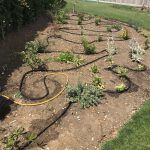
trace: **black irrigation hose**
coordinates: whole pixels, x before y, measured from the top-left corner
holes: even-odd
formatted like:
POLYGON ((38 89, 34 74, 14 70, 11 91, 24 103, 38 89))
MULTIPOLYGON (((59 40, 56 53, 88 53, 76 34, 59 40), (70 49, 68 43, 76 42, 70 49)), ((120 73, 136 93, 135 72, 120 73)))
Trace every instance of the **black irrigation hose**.
MULTIPOLYGON (((58 117, 55 118, 49 125, 44 128, 39 132, 34 140, 35 140, 41 135, 50 127, 52 126, 64 116, 72 105, 73 103, 74 102, 69 102, 66 107, 64 110, 63 108, 63 110, 58 117)), ((22 147, 17 150, 24 150, 25 149, 32 144, 33 141, 31 141, 26 143, 22 146, 22 147)))
MULTIPOLYGON (((109 90, 110 89, 105 90, 106 93, 112 94, 116 94, 120 93, 120 94, 128 91, 131 87, 131 83, 132 83, 129 77, 127 76, 119 76, 119 78, 122 78, 126 80, 126 83, 127 87, 126 85, 127 89, 126 87, 123 91, 109 90)), ((117 75, 120 74, 116 71, 114 69, 118 67, 122 67, 118 65, 114 65, 110 68, 105 69, 109 71, 110 71, 115 74, 117 75)))

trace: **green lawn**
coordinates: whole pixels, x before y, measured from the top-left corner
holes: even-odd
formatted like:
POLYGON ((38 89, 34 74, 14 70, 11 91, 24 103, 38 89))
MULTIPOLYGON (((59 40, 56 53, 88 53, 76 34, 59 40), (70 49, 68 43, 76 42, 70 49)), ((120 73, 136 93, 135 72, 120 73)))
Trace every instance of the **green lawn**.
MULTIPOLYGON (((77 2, 77 3, 76 7, 79 12, 85 12, 94 15, 98 15, 103 16, 107 18, 116 19, 123 22, 140 26, 146 29, 150 29, 150 13, 146 13, 138 10, 132 7, 127 6, 123 6, 110 4, 99 3, 99 4, 95 2, 88 2, 81 0, 76 0, 77 2)), ((65 9, 68 11, 72 10, 73 6, 73 0, 66 0, 68 4, 67 5, 65 9)))
POLYGON ((150 150, 150 100, 147 100, 141 110, 136 113, 129 122, 125 125, 124 126, 121 130, 116 138, 112 140, 107 142, 102 146, 101 150, 150 150))

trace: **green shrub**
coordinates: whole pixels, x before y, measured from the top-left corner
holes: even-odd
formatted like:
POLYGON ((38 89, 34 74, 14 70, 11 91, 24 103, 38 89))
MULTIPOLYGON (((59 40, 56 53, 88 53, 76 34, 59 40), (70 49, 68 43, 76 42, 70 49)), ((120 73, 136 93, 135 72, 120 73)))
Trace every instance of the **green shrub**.
POLYGON ((91 54, 94 54, 95 52, 96 47, 95 46, 94 44, 90 44, 84 37, 82 40, 82 44, 84 48, 85 54, 89 54, 87 55, 91 54))
POLYGON ((79 65, 84 61, 79 57, 81 56, 78 55, 74 55, 73 53, 69 52, 62 52, 56 60, 57 61, 67 63, 72 63, 78 66, 79 65))
POLYGON ((65 21, 66 17, 66 15, 64 11, 62 10, 58 11, 58 12, 56 16, 56 20, 58 24, 66 24, 68 22, 65 21))
POLYGON ((82 108, 90 107, 91 106, 98 105, 104 95, 103 90, 97 87, 92 85, 88 85, 79 83, 76 87, 73 87, 69 86, 67 90, 67 94, 68 94, 69 101, 74 102, 79 102, 82 108))
POLYGON ((22 51, 21 54, 23 62, 30 66, 32 69, 38 68, 44 65, 44 63, 37 55, 37 51, 38 53, 39 48, 35 42, 36 41, 30 41, 32 42, 27 42, 25 46, 25 51, 22 51))

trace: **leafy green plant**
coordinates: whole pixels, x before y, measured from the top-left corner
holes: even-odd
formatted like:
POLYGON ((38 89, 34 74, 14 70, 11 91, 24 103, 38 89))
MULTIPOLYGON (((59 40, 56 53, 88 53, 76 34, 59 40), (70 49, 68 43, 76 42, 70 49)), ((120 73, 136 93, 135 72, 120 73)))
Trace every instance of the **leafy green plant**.
POLYGON ((75 87, 73 87, 69 86, 67 90, 67 94, 68 94, 69 101, 74 102, 79 102, 82 108, 86 108, 91 106, 98 105, 104 95, 103 90, 98 87, 91 85, 89 85, 78 83, 79 84, 75 87))
POLYGON ((56 22, 60 24, 66 24, 67 22, 65 20, 67 17, 64 11, 62 10, 58 11, 58 12, 56 16, 56 22))
POLYGON ((140 64, 138 64, 138 70, 141 71, 145 69, 144 65, 140 64))
POLYGON ((79 65, 84 61, 79 57, 81 56, 77 55, 72 54, 74 53, 68 52, 63 52, 58 56, 60 57, 56 58, 56 61, 67 63, 72 63, 78 66, 79 65))
POLYGON ((104 89, 104 85, 102 81, 102 78, 96 75, 93 77, 92 83, 93 85, 99 87, 100 89, 104 89))
POLYGON ((107 28, 106 26, 106 31, 108 32, 112 32, 112 28, 108 26, 107 28))
POLYGON ((34 68, 38 68, 44 65, 44 63, 37 55, 37 51, 38 53, 39 48, 35 43, 34 41, 30 41, 32 42, 27 42, 25 46, 25 51, 22 51, 21 54, 23 62, 30 66, 30 67, 34 69, 34 68))
POLYGON ((92 73, 96 74, 97 73, 99 72, 97 65, 93 64, 95 65, 91 66, 91 69, 92 73))
POLYGON ((134 38, 130 41, 129 46, 131 50, 131 56, 133 61, 140 62, 141 63, 144 59, 145 50, 141 48, 141 47, 137 41, 136 42, 135 38, 134 38))
POLYGON ((112 29, 114 29, 118 31, 120 31, 122 28, 123 27, 119 24, 114 24, 113 26, 112 24, 112 29))
POLYGON ((95 24, 96 26, 100 25, 101 19, 100 18, 96 18, 95 20, 95 24))
POLYGON ((105 61, 108 62, 108 68, 112 68, 112 67, 114 64, 113 56, 111 55, 109 55, 105 61))
POLYGON ((127 86, 123 83, 118 85, 115 87, 115 88, 117 92, 122 92, 126 90, 127 88, 127 86))
POLYGON ((121 37, 122 39, 127 40, 129 39, 129 32, 127 28, 123 28, 122 30, 121 37))
POLYGON ((127 76, 128 72, 128 69, 123 67, 118 67, 117 70, 117 74, 118 72, 119 76, 127 76))
POLYGON ((11 132, 9 136, 8 134, 8 136, 4 138, 3 142, 5 147, 5 148, 9 149, 7 148, 12 149, 17 148, 20 141, 19 138, 24 132, 24 128, 21 127, 21 128, 16 129, 11 132))
POLYGON ((94 44, 90 44, 84 37, 82 40, 82 44, 84 48, 85 54, 94 54, 95 52, 96 47, 95 46, 94 44))
POLYGON ((37 135, 35 133, 29 132, 28 132, 25 137, 28 142, 29 140, 29 142, 34 140, 35 138, 36 140, 37 135))

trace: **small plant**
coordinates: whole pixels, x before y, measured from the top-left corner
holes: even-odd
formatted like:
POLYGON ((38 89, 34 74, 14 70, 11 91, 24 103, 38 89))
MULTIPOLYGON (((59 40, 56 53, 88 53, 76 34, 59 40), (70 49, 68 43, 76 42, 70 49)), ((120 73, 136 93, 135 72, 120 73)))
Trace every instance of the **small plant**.
POLYGON ((140 64, 138 64, 138 70, 141 71, 145 69, 144 65, 140 64))
POLYGON ((32 43, 34 43, 32 40, 31 42, 27 42, 25 46, 25 51, 22 51, 21 54, 23 62, 30 66, 32 69, 38 68, 42 66, 44 66, 44 62, 37 56, 38 48, 37 46, 32 43))
POLYGON ((105 61, 108 62, 108 68, 112 68, 113 64, 114 66, 113 56, 111 55, 109 55, 105 61))
POLYGON ((108 32, 112 32, 112 28, 110 27, 106 27, 106 31, 108 32))
POLYGON ((117 92, 122 92, 126 90, 127 88, 127 86, 123 83, 118 85, 115 87, 115 88, 117 92))
POLYGON ((144 43, 145 45, 145 49, 148 49, 150 46, 150 40, 147 38, 144 43))
POLYGON ((91 66, 91 69, 92 73, 96 74, 97 73, 99 72, 97 65, 93 64, 95 65, 91 66))
POLYGON ((68 23, 64 20, 67 18, 65 12, 62 10, 58 11, 58 12, 56 16, 56 20, 58 24, 64 24, 68 23))
POLYGON ((145 50, 141 48, 141 47, 138 42, 134 39, 132 39, 129 44, 129 46, 131 50, 131 54, 132 60, 137 62, 141 63, 144 59, 145 50))
POLYGON ((129 39, 129 32, 127 28, 123 28, 122 30, 121 37, 122 39, 127 40, 129 39))
POLYGON ((140 34, 146 38, 148 38, 148 34, 144 32, 143 32, 140 34))
POLYGON ((100 18, 96 18, 95 20, 95 24, 96 26, 100 25, 101 19, 100 18))
POLYGON ((79 102, 82 108, 86 108, 92 106, 97 105, 99 104, 101 100, 104 95, 103 90, 98 87, 91 85, 89 85, 78 83, 79 84, 75 87, 73 87, 69 86, 67 90, 67 94, 68 94, 69 101, 74 102, 79 102))
POLYGON ((72 54, 74 53, 68 52, 63 52, 58 56, 60 57, 56 58, 56 61, 67 63, 72 63, 78 66, 79 65, 84 61, 79 57, 81 56, 77 55, 72 54))
POLYGON ((99 87, 100 89, 104 89, 104 84, 103 86, 102 78, 96 75, 96 76, 93 77, 92 84, 95 86, 99 87))
POLYGON ((107 40, 107 50, 109 54, 109 55, 113 55, 117 53, 117 49, 115 45, 115 42, 113 36, 112 37, 108 37, 107 40))
POLYGON ((79 13, 78 16, 78 17, 82 22, 84 19, 84 14, 83 13, 79 13))
POLYGON ((91 54, 94 54, 95 52, 96 47, 95 46, 94 44, 90 44, 84 37, 82 40, 82 44, 84 48, 85 54, 89 54, 87 55, 91 54))
POLYGON ((102 36, 99 35, 98 38, 98 42, 99 42, 103 41, 102 36))
POLYGON ((127 76, 128 72, 128 69, 127 68, 119 67, 117 69, 117 74, 118 72, 119 76, 127 76))
POLYGON ((9 134, 11 135, 9 135, 6 137, 5 137, 3 142, 6 149, 9 149, 7 148, 11 149, 18 148, 18 145, 20 141, 19 138, 24 132, 24 128, 21 127, 21 128, 16 129, 9 134))
POLYGON ((116 30, 119 31, 122 29, 121 25, 119 24, 114 24, 114 26, 113 24, 111 28, 116 30))
POLYGON ((30 142, 34 140, 35 138, 36 140, 37 135, 31 132, 28 132, 25 137, 28 142, 30 142))

